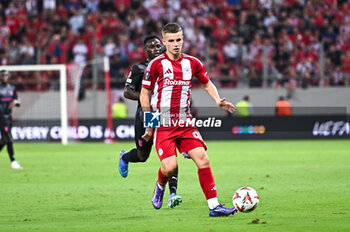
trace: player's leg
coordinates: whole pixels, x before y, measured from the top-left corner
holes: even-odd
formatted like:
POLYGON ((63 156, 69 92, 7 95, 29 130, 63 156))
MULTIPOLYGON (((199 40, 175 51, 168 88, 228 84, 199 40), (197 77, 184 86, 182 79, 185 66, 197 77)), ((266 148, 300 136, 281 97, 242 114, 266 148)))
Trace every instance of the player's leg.
POLYGON ((120 152, 119 165, 119 172, 122 177, 126 178, 128 174, 128 169, 129 163, 145 162, 148 158, 151 151, 152 146, 153 142, 151 141, 146 142, 142 137, 145 131, 144 127, 143 129, 142 121, 137 117, 135 120, 135 140, 136 148, 133 149, 128 152, 124 150, 120 152))
POLYGON ((9 157, 11 162, 15 161, 15 158, 13 146, 13 142, 9 142, 8 144, 7 142, 7 149, 9 157))
POLYGON ((219 205, 217 198, 217 192, 214 177, 213 177, 209 162, 209 158, 206 153, 204 148, 202 147, 197 147, 187 151, 188 154, 197 166, 198 170, 198 173, 199 181, 206 198, 208 202, 209 208, 214 208, 218 205, 219 205))
POLYGON ((209 158, 206 152, 206 145, 199 133, 196 129, 190 129, 184 133, 183 138, 179 144, 179 149, 181 153, 186 152, 194 162, 198 169, 198 175, 200 184, 207 201, 209 209, 209 215, 214 217, 219 216, 226 216, 231 215, 237 212, 237 209, 233 208, 226 208, 219 204, 217 196, 217 191, 215 182, 210 165, 209 158))
POLYGON ((209 163, 209 159, 203 147, 198 147, 188 151, 188 154, 196 164, 198 168, 198 175, 200 184, 207 201, 209 209, 209 216, 214 217, 234 215, 237 211, 237 208, 227 208, 220 204, 219 204, 217 196, 217 191, 215 182, 209 163))
MULTIPOLYGON (((130 162, 134 163, 141 162, 146 162, 149 157, 151 150, 153 142, 151 141, 146 142, 143 138, 142 140, 141 135, 140 138, 135 141, 137 146, 133 149, 123 155, 123 161, 127 163, 130 162)), ((135 135, 135 138, 139 137, 135 135)))
POLYGON ((9 125, 7 125, 5 117, 4 117, 2 112, 0 109, 0 133, 1 137, 0 142, 0 151, 2 150, 7 143, 8 138, 7 137, 7 131, 6 133, 5 128, 9 125))
POLYGON ((155 209, 160 209, 162 206, 165 188, 171 176, 175 170, 177 166, 177 164, 176 155, 172 155, 172 156, 162 159, 162 164, 158 171, 158 180, 157 180, 155 189, 153 195, 152 199, 152 203, 155 209))
MULTIPOLYGON (((129 163, 145 162, 148 158, 151 150, 151 148, 147 149, 142 149, 142 150, 134 148, 128 152, 127 152, 124 150, 120 152, 119 169, 119 173, 120 173, 122 177, 126 178, 128 174, 129 168, 128 170, 129 163)), ((150 147, 152 146, 152 141, 147 142, 143 141, 151 145, 146 145, 150 147)))
MULTIPOLYGON (((2 135, 0 142, 0 153, 6 144, 4 140, 4 138, 2 135)), ((2 132, 1 134, 3 134, 2 132)))
POLYGON ((176 167, 176 168, 171 177, 170 176, 169 184, 169 188, 170 194, 176 194, 177 190, 178 176, 178 167, 176 167))
POLYGON ((13 146, 13 142, 9 142, 11 143, 7 143, 7 149, 11 162, 11 168, 14 169, 20 170, 23 169, 21 165, 15 160, 15 158, 13 146))
POLYGON ((154 135, 155 141, 155 148, 160 159, 162 163, 158 171, 158 178, 152 199, 152 204, 155 209, 160 209, 162 206, 165 187, 176 168, 177 167, 176 148, 175 138, 170 136, 171 132, 165 131, 160 131, 156 129, 154 135))
POLYGON ((1 131, 2 138, 1 139, 0 152, 6 144, 7 148, 7 150, 11 163, 11 168, 14 169, 22 169, 21 165, 16 161, 13 146, 13 140, 10 131, 10 127, 5 126, 1 131))
POLYGON ((170 178, 169 183, 169 187, 170 193, 167 206, 169 208, 173 208, 182 203, 182 199, 180 195, 177 195, 178 174, 178 173, 178 165, 170 178))

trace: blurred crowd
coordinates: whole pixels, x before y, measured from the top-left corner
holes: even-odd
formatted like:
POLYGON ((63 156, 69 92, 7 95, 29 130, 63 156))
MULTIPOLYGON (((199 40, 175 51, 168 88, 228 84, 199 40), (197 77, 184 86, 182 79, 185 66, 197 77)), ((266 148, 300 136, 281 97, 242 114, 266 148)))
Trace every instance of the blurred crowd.
MULTIPOLYGON (((297 87, 307 88, 311 86, 348 86, 350 81, 350 0, 196 0, 0 0, 0 51, 1 65, 24 64, 54 64, 58 63, 79 64, 105 55, 110 57, 111 76, 115 87, 121 87, 132 64, 144 60, 143 39, 148 34, 160 35, 161 27, 171 21, 178 22, 184 29, 185 40, 184 51, 199 58, 205 63, 211 77, 215 84, 222 87, 283 87, 291 89, 297 87)), ((47 72, 38 79, 37 74, 22 72, 13 76, 20 89, 41 90, 56 87, 50 83, 51 78, 57 80, 57 74, 47 72)), ((86 72, 83 77, 91 80, 91 72, 86 72)))

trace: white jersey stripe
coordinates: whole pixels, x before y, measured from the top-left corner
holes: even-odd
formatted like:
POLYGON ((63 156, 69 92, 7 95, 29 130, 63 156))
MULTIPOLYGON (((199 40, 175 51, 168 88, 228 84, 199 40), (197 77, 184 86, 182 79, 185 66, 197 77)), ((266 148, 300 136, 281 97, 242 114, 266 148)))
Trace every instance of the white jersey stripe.
MULTIPOLYGON (((168 122, 170 119, 170 115, 171 99, 173 90, 173 86, 171 85, 167 85, 163 84, 162 92, 160 106, 160 110, 162 114, 162 118, 163 122, 168 122)), ((163 73, 164 81, 163 83, 165 82, 166 78, 173 79, 174 79, 174 73, 172 64, 169 60, 165 59, 161 61, 161 62, 163 69, 163 73)))
POLYGON ((158 133, 157 129, 159 128, 155 128, 153 139, 153 143, 155 146, 157 138, 157 131, 158 133))
POLYGON ((152 60, 151 60, 146 69, 145 72, 149 71, 149 68, 152 66, 153 62, 154 62, 159 59, 161 59, 165 57, 163 53, 162 55, 160 55, 152 60))
POLYGON ((158 82, 156 82, 153 90, 153 94, 151 98, 151 107, 155 112, 157 109, 158 98, 159 94, 158 89, 159 87, 158 82))
POLYGON ((186 54, 183 53, 183 57, 185 58, 189 57, 187 58, 191 58, 197 60, 201 65, 202 67, 203 65, 203 63, 197 58, 193 56, 186 54))
MULTIPOLYGON (((189 102, 189 92, 190 86, 182 86, 180 104, 180 109, 179 116, 181 120, 186 120, 187 117, 186 112, 187 107, 189 102)), ((192 73, 191 64, 189 60, 187 59, 183 59, 181 62, 183 76, 183 80, 191 80, 192 78, 192 73)))
POLYGON ((180 109, 179 116, 181 120, 186 120, 187 116, 187 109, 189 102, 189 86, 182 86, 181 95, 180 105, 180 109))

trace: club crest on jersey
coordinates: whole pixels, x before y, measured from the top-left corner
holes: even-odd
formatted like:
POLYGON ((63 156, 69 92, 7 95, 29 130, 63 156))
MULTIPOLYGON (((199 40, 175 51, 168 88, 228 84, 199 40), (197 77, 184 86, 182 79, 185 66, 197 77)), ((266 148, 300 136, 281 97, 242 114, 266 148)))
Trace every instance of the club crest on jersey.
POLYGON ((149 80, 151 76, 150 72, 145 72, 144 76, 144 80, 149 80))
POLYGON ((191 69, 189 67, 185 67, 184 72, 184 74, 190 74, 191 73, 191 69))

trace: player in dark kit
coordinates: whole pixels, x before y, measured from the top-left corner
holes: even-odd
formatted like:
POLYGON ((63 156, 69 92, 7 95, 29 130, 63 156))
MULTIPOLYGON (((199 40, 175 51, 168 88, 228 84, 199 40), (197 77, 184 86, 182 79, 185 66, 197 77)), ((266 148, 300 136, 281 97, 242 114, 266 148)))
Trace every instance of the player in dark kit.
POLYGON ((11 163, 11 168, 19 170, 23 168, 20 165, 15 159, 12 136, 11 137, 12 117, 12 108, 15 106, 19 108, 20 104, 15 87, 9 84, 8 81, 9 76, 9 72, 1 69, 0 74, 0 129, 1 135, 0 148, 0 152, 7 144, 7 149, 11 163))
MULTIPOLYGON (((147 60, 141 63, 134 65, 131 70, 126 81, 124 92, 124 96, 129 99, 138 101, 138 105, 135 117, 135 142, 137 147, 128 152, 124 151, 120 151, 119 172, 122 177, 126 178, 128 174, 128 168, 129 162, 134 163, 141 162, 145 162, 148 158, 154 141, 151 140, 147 142, 141 137, 145 132, 143 125, 143 112, 140 104, 139 99, 142 83, 144 72, 146 68, 150 61, 164 52, 164 47, 160 39, 156 36, 147 36, 144 40, 144 50, 147 56, 147 60)), ((169 208, 173 208, 178 205, 182 202, 182 197, 176 194, 177 186, 178 168, 176 168, 169 182, 170 196, 169 195, 168 206, 169 208)))

